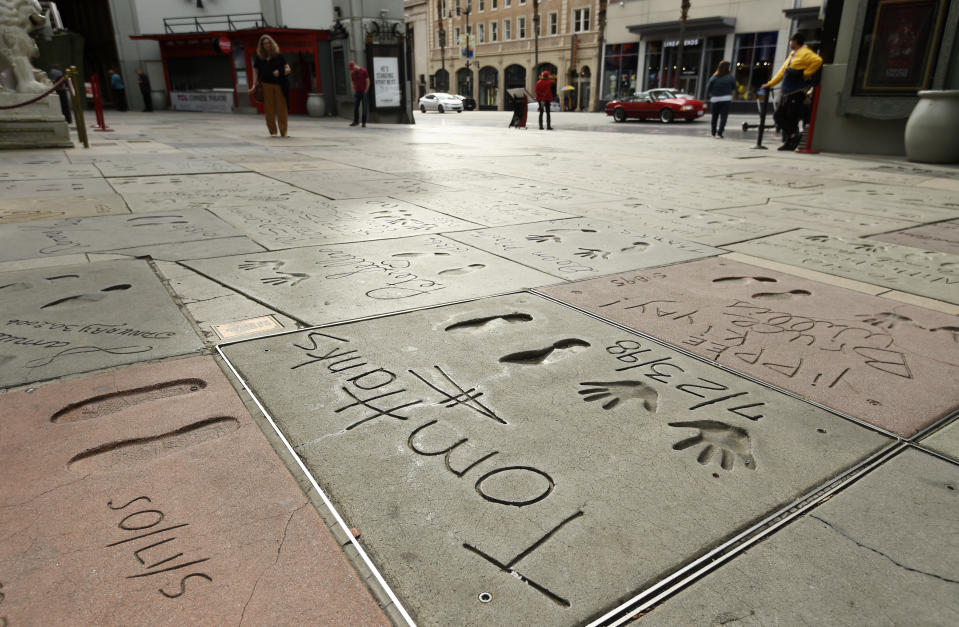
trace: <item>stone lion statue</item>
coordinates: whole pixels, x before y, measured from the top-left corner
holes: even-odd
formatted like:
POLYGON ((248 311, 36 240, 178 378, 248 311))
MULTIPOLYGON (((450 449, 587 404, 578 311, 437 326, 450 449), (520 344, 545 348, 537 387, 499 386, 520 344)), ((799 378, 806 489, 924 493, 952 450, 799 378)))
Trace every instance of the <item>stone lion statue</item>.
POLYGON ((50 88, 51 84, 42 71, 36 70, 32 65, 30 59, 38 56, 39 51, 35 42, 28 33, 43 27, 47 22, 38 0, 0 0, 0 74, 8 70, 14 81, 13 90, 22 93, 41 93, 50 88))

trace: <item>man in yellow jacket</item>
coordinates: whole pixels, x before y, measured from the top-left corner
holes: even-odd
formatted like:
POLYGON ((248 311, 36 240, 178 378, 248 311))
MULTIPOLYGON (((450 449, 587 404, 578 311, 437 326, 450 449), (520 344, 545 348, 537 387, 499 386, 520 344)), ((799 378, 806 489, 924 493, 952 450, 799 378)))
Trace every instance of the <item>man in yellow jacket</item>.
POLYGON ((797 32, 790 40, 791 52, 777 74, 761 87, 767 89, 782 82, 782 96, 781 105, 783 109, 781 124, 784 135, 784 143, 778 150, 795 150, 799 142, 799 121, 805 114, 805 102, 806 90, 811 85, 811 80, 823 64, 822 58, 805 45, 805 38, 797 32))

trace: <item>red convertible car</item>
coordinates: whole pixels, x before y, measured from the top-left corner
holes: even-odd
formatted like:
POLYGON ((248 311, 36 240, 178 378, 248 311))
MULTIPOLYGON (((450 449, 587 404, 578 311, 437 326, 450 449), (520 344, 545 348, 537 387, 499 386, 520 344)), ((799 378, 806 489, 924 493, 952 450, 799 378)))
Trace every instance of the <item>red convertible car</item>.
POLYGON ((675 94, 666 90, 657 89, 645 92, 640 92, 630 97, 611 101, 606 106, 606 114, 612 116, 616 122, 623 122, 630 118, 643 119, 657 118, 664 123, 669 123, 676 119, 684 119, 691 122, 704 115, 706 110, 706 102, 680 94, 675 94))

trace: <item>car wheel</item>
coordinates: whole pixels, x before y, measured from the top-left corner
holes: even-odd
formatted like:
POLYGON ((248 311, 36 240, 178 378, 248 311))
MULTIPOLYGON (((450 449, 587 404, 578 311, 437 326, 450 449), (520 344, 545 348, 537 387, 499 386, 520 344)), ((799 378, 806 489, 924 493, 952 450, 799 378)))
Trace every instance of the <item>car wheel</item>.
POLYGON ((616 108, 613 113, 613 117, 616 122, 621 123, 626 120, 626 114, 624 108, 616 108))
POLYGON ((464 111, 461 109, 456 112, 461 113, 464 111))
POLYGON ((424 113, 426 112, 426 108, 425 105, 420 105, 420 110, 423 114, 424 113))
POLYGON ((438 113, 442 114, 443 113, 445 112, 443 105, 438 105, 438 113))
POLYGON ((661 110, 660 113, 659 118, 662 123, 672 123, 674 116, 673 111, 667 108, 661 110))

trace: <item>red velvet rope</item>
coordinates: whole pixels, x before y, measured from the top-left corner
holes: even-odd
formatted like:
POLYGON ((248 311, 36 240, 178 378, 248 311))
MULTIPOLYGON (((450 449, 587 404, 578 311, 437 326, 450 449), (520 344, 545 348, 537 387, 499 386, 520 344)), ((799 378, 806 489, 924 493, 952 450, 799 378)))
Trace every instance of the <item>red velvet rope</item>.
POLYGON ((61 84, 67 80, 66 75, 56 82, 50 90, 28 101, 18 104, 6 106, 0 106, 0 110, 8 110, 23 107, 34 103, 45 98, 56 90, 61 84))

